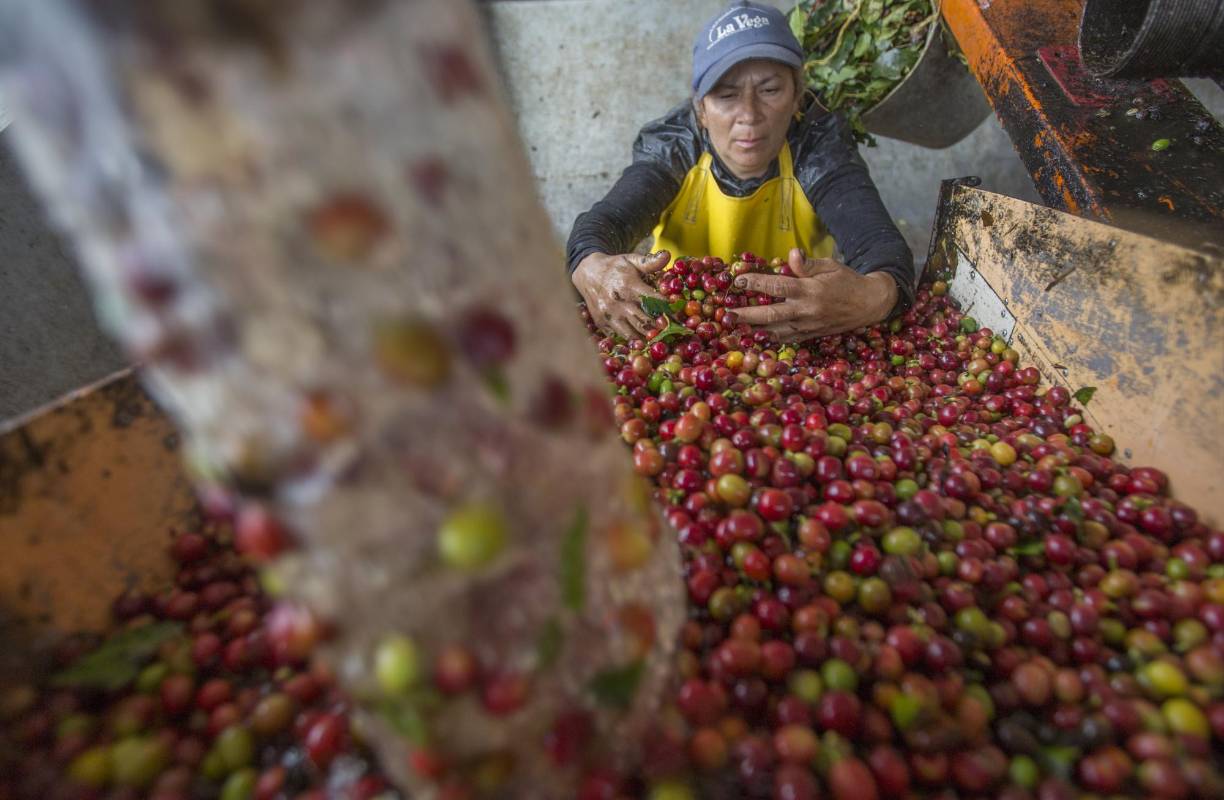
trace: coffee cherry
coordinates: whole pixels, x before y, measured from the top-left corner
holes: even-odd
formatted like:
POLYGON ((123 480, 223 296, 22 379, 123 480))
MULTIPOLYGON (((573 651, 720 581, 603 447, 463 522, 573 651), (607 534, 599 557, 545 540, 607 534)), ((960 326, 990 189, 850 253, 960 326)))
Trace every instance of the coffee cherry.
POLYGON ((455 509, 444 521, 438 531, 437 544, 439 555, 445 564, 456 569, 475 570, 488 565, 501 553, 505 546, 508 535, 505 519, 500 511, 488 504, 474 503, 455 509))
POLYGON ((398 695, 406 692, 419 683, 421 676, 420 654, 414 642, 406 636, 393 634, 383 638, 376 647, 374 654, 374 673, 380 689, 387 695, 398 695))

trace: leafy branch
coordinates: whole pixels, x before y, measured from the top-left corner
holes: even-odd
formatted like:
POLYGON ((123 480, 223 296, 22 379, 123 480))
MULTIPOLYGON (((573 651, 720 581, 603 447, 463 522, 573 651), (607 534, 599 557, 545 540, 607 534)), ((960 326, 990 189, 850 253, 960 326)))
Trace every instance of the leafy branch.
POLYGON ((908 75, 922 54, 932 25, 939 18, 932 0, 800 0, 789 13, 789 21, 807 56, 803 69, 806 82, 825 108, 844 113, 858 141, 874 144, 860 117, 881 101, 908 75))

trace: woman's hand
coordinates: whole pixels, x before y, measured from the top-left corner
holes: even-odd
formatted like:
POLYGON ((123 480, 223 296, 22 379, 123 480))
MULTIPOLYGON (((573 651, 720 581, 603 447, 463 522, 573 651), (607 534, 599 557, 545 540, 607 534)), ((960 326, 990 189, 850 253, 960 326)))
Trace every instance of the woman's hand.
POLYGON ((749 273, 738 277, 735 282, 736 288, 785 298, 787 302, 736 309, 737 321, 768 330, 784 341, 799 341, 814 337, 839 333, 872 324, 883 319, 895 305, 898 289, 891 276, 882 272, 863 275, 832 259, 807 260, 800 249, 794 248, 789 253, 788 262, 795 277, 749 273))
POLYGON ((670 255, 666 250, 643 256, 634 254, 608 255, 594 252, 580 261, 572 275, 572 282, 586 302, 592 320, 601 328, 609 328, 626 339, 644 336, 653 324, 651 317, 643 311, 640 305, 640 297, 647 296, 663 299, 661 295, 642 280, 642 276, 662 270, 670 262, 670 255))

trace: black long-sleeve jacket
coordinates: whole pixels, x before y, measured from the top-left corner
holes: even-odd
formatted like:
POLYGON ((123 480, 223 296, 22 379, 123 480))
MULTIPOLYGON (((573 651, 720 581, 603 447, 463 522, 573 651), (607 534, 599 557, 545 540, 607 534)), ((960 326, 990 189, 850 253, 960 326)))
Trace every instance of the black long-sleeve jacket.
MULTIPOLYGON (((887 212, 841 114, 831 114, 813 103, 802 118, 792 123, 787 137, 792 153, 795 175, 813 208, 835 240, 846 264, 861 274, 887 270, 898 286, 898 301, 893 314, 911 304, 917 280, 912 253, 887 212)), ((653 228, 681 188, 684 178, 705 150, 712 153, 712 171, 724 194, 743 198, 780 173, 776 158, 764 176, 740 180, 722 164, 699 125, 691 105, 687 100, 642 128, 633 146, 633 161, 604 198, 576 219, 567 246, 567 267, 571 274, 581 260, 592 253, 629 253, 653 228)))

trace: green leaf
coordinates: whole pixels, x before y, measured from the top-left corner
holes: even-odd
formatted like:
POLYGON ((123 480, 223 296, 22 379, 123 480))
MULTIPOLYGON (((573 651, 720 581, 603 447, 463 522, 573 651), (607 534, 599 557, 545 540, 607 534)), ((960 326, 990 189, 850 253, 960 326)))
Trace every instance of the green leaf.
POLYGON ((1021 542, 1009 549, 1013 555, 1024 556, 1032 556, 1043 555, 1045 551, 1045 546, 1043 540, 1029 540, 1031 541, 1021 542))
POLYGON ((598 673, 588 683, 588 689, 597 702, 603 705, 621 710, 625 710, 630 706, 644 672, 645 662, 640 660, 622 667, 611 668, 598 673))
POLYGON ((686 302, 682 299, 678 298, 669 305, 669 309, 671 313, 678 314, 682 312, 686 304, 686 302))
POLYGON ((395 731, 418 747, 426 747, 429 743, 429 731, 427 722, 421 710, 415 703, 405 699, 400 699, 381 703, 379 710, 381 715, 395 731))
POLYGON ((790 533, 790 528, 791 524, 789 520, 780 520, 769 524, 771 530, 786 542, 788 549, 792 547, 792 541, 790 533))
POLYGON ((891 33, 895 33, 901 26, 908 11, 906 4, 898 3, 888 10, 881 22, 881 28, 887 30, 891 33))
POLYGON ((850 67, 840 67, 827 77, 828 82, 834 85, 839 85, 856 78, 856 72, 850 67))
POLYGON ((938 24, 933 0, 801 0, 790 12, 788 21, 805 51, 804 73, 808 87, 827 108, 844 113, 858 142, 874 142, 861 123, 861 115, 874 106, 910 72, 922 53, 932 24, 938 24))
POLYGON ((873 74, 877 76, 891 80, 897 80, 902 76, 905 67, 903 53, 900 49, 890 48, 880 53, 873 63, 873 74))
POLYGON ((1070 497, 1064 503, 1062 509, 1065 514, 1071 519, 1077 522, 1082 522, 1084 519, 1084 515, 1081 502, 1077 497, 1070 497))
POLYGON ((579 506, 575 513, 575 517, 561 543, 561 560, 560 569, 562 601, 565 607, 575 612, 581 612, 585 606, 585 572, 586 564, 585 557, 588 521, 587 512, 584 506, 579 506))
POLYGON ((676 336, 687 336, 694 333, 686 327, 670 321, 664 329, 653 336, 648 342, 662 341, 666 341, 676 336))
POLYGON ((787 17, 789 26, 796 39, 802 42, 805 34, 805 22, 806 13, 803 7, 804 3, 798 3, 792 8, 787 17))
POLYGON ((1071 777, 1074 766, 1080 755, 1079 749, 1071 746, 1050 746, 1042 748, 1038 756, 1038 761, 1044 769, 1066 780, 1071 777))
POLYGON ((182 634, 182 627, 179 623, 163 622, 126 630, 114 635, 98 649, 80 659, 76 663, 52 676, 52 684, 58 687, 99 689, 105 691, 117 691, 132 682, 137 676, 141 667, 154 656, 162 644, 182 634))
POLYGON ((546 669, 554 663, 560 652, 563 641, 563 633, 560 623, 553 617, 547 621, 536 642, 536 649, 537 665, 539 669, 546 669))
POLYGON ((657 317, 667 313, 670 309, 669 303, 664 299, 646 295, 640 296, 640 306, 644 312, 653 317, 657 317))
POLYGON ((923 715, 924 707, 922 700, 915 695, 898 693, 890 703, 889 712, 895 726, 902 731, 908 730, 923 715))
POLYGON ((492 368, 485 371, 481 376, 486 388, 495 399, 503 406, 509 406, 511 401, 509 384, 503 372, 496 368, 492 368))
POLYGON ((868 50, 872 43, 872 37, 867 33, 862 31, 857 38, 852 55, 856 59, 861 58, 868 50))
POLYGON ((1083 386, 1072 395, 1074 400, 1085 407, 1091 400, 1097 391, 1097 387, 1091 386, 1083 386))

